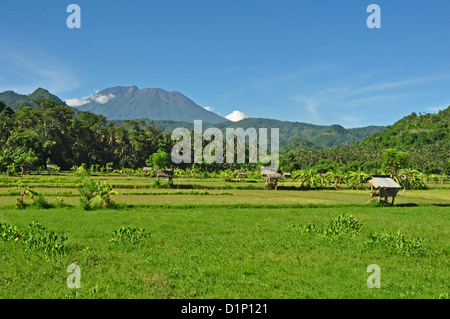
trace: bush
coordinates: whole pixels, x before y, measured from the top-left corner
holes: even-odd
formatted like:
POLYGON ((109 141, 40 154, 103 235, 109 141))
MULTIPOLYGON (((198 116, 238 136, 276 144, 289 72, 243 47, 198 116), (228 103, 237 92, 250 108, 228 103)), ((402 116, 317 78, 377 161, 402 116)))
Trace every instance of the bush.
POLYGON ((105 181, 103 183, 99 181, 94 181, 87 177, 84 177, 79 188, 80 196, 81 194, 80 202, 80 206, 85 210, 89 210, 97 208, 112 208, 116 207, 115 203, 111 199, 111 195, 118 193, 112 189, 112 186, 105 181))
POLYGON ((43 195, 39 194, 38 196, 33 198, 34 199, 34 203, 33 206, 37 208, 47 209, 55 207, 45 199, 43 195))
POLYGON ((128 243, 135 244, 139 243, 142 239, 150 235, 150 233, 145 233, 145 229, 134 227, 121 227, 113 232, 113 236, 110 241, 116 243, 128 243))
POLYGON ((317 225, 310 223, 303 225, 291 225, 290 227, 293 231, 297 231, 303 234, 308 233, 312 234, 313 233, 321 234, 324 238, 328 238, 334 240, 342 238, 344 235, 353 237, 357 235, 360 231, 362 227, 362 224, 358 222, 356 218, 351 215, 343 214, 345 215, 340 215, 337 219, 329 221, 329 222, 323 225, 317 225))
POLYGON ((401 254, 410 255, 420 255, 424 253, 422 246, 422 239, 414 238, 410 240, 404 235, 399 231, 395 235, 389 234, 383 234, 381 235, 375 232, 369 233, 367 244, 370 246, 376 246, 390 249, 397 252, 401 254))
POLYGON ((95 181, 85 176, 86 177, 83 177, 81 181, 81 185, 78 189, 80 193, 81 196, 80 201, 80 205, 83 210, 89 210, 93 208, 92 202, 95 197, 96 195, 97 197, 96 191, 97 193, 97 185, 95 181))
POLYGON ((328 237, 334 239, 338 238, 344 235, 356 236, 360 232, 362 225, 351 215, 347 215, 345 214, 340 216, 336 219, 327 223, 323 233, 325 237, 328 237))
POLYGON ((42 251, 50 255, 60 255, 65 253, 67 249, 66 243, 67 237, 55 233, 55 232, 46 230, 44 226, 37 222, 35 220, 29 224, 27 231, 19 231, 16 226, 0 223, 0 239, 3 241, 13 241, 22 243, 29 249, 42 251))

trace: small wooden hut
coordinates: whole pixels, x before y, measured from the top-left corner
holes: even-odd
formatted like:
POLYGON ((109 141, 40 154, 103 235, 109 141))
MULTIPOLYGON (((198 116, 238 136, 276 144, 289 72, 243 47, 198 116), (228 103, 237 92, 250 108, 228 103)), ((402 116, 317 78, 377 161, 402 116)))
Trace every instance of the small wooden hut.
POLYGON ((263 167, 261 167, 261 175, 265 177, 272 174, 277 174, 277 172, 273 170, 268 169, 263 167))
POLYGON ((107 173, 113 172, 113 167, 108 166, 107 168, 106 166, 106 172, 109 172, 107 173))
POLYGON ((292 176, 290 172, 287 172, 283 173, 283 178, 291 178, 292 176))
POLYGON ((236 178, 246 178, 247 176, 247 172, 243 171, 238 171, 236 174, 236 178))
POLYGON ((173 171, 165 170, 157 170, 156 172, 156 176, 158 180, 160 176, 161 177, 165 177, 169 179, 170 180, 174 179, 173 178, 173 171))
POLYGON ((47 170, 54 170, 56 166, 55 164, 47 164, 46 166, 47 170))
POLYGON ((392 197, 391 205, 395 204, 394 203, 395 197, 399 191, 402 187, 393 180, 390 176, 380 175, 372 175, 365 181, 371 184, 371 197, 368 202, 372 202, 374 197, 378 197, 378 202, 380 202, 380 198, 385 198, 385 202, 387 202, 388 197, 392 197))
POLYGON ((276 171, 275 173, 269 174, 266 175, 265 184, 265 189, 269 186, 273 187, 276 191, 277 189, 277 185, 279 177, 280 178, 284 176, 276 171))

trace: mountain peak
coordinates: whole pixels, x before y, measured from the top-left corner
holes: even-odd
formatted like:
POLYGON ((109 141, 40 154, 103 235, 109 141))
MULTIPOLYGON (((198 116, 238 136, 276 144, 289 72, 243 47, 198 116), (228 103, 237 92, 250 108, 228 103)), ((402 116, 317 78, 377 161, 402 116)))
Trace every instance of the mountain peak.
POLYGON ((146 88, 140 89, 135 86, 117 86, 102 90, 92 97, 89 102, 79 107, 79 111, 87 111, 105 116, 110 120, 142 119, 159 120, 166 120, 192 122, 195 120, 202 120, 206 123, 214 124, 229 121, 215 113, 209 111, 198 105, 180 92, 173 91, 169 92, 161 88, 146 88))
POLYGON ((32 94, 45 93, 49 93, 49 91, 40 87, 36 89, 32 94))
POLYGON ((19 94, 12 91, 5 91, 2 93, 0 93, 0 99, 14 110, 16 110, 20 107, 35 107, 37 104, 33 101, 40 100, 49 99, 61 104, 64 105, 66 104, 56 96, 52 94, 47 90, 39 87, 33 93, 26 95, 19 94))

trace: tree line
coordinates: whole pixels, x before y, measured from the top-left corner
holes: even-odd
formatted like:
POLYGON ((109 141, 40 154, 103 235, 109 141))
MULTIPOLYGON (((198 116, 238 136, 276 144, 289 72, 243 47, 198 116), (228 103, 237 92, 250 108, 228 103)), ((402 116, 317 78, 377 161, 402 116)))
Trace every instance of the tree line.
MULTIPOLYGON (((29 164, 39 167, 48 164, 54 164, 67 171, 74 166, 84 165, 88 167, 95 165, 136 169, 155 164, 161 167, 184 169, 193 165, 184 163, 178 164, 171 163, 169 155, 176 141, 172 141, 170 132, 165 134, 151 122, 126 120, 119 126, 108 121, 104 116, 86 112, 76 114, 74 109, 51 99, 34 100, 36 107, 22 107, 15 111, 0 101, 0 171, 18 172, 20 165, 29 164), (161 157, 166 162, 157 164, 161 157)), ((428 117, 412 115, 403 119, 383 132, 375 134, 353 146, 338 147, 325 150, 295 150, 285 155, 280 155, 280 170, 286 172, 303 169, 311 169, 318 173, 325 173, 329 171, 356 171, 361 170, 371 173, 385 171, 383 155, 388 148, 406 154, 401 168, 417 170, 429 174, 449 174, 450 168, 448 157, 449 144, 447 123, 449 108, 434 117, 428 117), (418 143, 413 134, 419 135, 420 144, 405 143, 406 138, 418 143)), ((202 163, 194 165, 205 171, 220 171, 233 169, 258 170, 262 163, 248 164, 248 146, 246 146, 246 163, 240 164, 202 163)), ((224 154, 227 152, 224 144, 224 154)))

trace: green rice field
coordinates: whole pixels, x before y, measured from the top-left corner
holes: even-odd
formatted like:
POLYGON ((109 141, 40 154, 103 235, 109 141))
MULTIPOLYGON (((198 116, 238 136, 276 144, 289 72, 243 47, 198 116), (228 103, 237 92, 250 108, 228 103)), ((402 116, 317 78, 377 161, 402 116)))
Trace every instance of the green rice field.
POLYGON ((264 299, 343 298, 384 298, 405 299, 416 298, 437 299, 449 297, 449 271, 450 189, 448 184, 430 183, 427 190, 401 190, 393 206, 369 204, 370 190, 335 189, 301 190, 295 181, 286 181, 279 184, 278 190, 264 190, 264 181, 260 179, 229 182, 218 179, 174 178, 174 188, 154 188, 154 178, 114 174, 91 177, 100 180, 107 180, 119 194, 112 196, 116 209, 81 210, 77 177, 69 172, 55 175, 0 176, 0 298, 81 298, 143 298, 147 299, 216 298, 264 299), (47 209, 33 207, 33 199, 24 199, 30 206, 21 210, 14 208, 18 194, 7 192, 20 181, 42 194, 51 207, 47 209), (69 289, 67 267, 75 263, 79 266, 81 288, 69 289), (381 268, 380 288, 369 288, 367 266, 377 264, 381 268))

